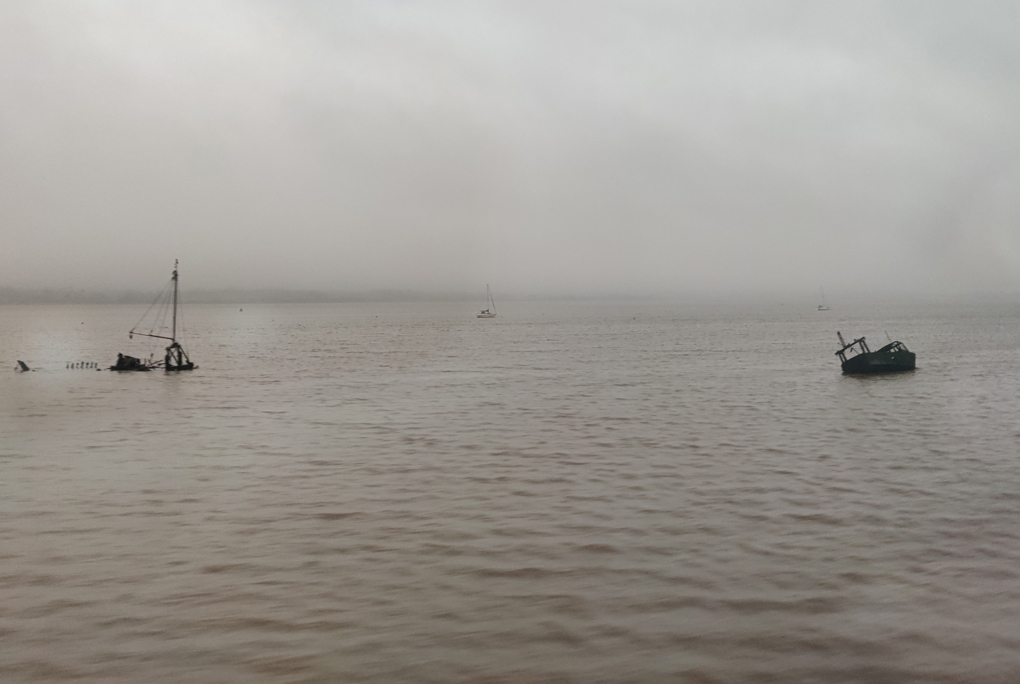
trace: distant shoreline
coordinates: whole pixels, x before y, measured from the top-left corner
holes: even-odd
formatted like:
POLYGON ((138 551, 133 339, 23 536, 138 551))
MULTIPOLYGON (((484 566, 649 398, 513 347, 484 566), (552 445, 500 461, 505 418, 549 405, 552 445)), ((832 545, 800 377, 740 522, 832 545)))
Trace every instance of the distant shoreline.
MULTIPOLYGON (((307 290, 192 290, 184 293, 184 301, 188 303, 232 304, 382 302, 448 300, 453 301, 470 300, 479 298, 456 294, 427 294, 398 291, 375 291, 342 293, 307 290)), ((154 296, 152 292, 130 291, 98 291, 45 289, 25 290, 0 287, 0 304, 150 304, 154 296)))
MULTIPOLYGON (((197 289, 183 293, 184 304, 221 304, 225 305, 367 303, 464 302, 483 303, 478 293, 393 290, 337 291, 269 289, 197 289)), ((798 293, 697 292, 652 294, 648 293, 542 294, 521 294, 506 292, 496 301, 603 302, 613 301, 650 302, 682 302, 705 305, 718 304, 779 305, 808 306, 813 310, 817 303, 810 294, 798 293)), ((49 288, 25 289, 0 287, 0 305, 150 305, 155 293, 133 290, 77 290, 49 288)), ((843 292, 829 301, 834 310, 844 305, 887 302, 938 303, 955 304, 1020 304, 1020 293, 1003 292, 940 293, 880 292, 843 292)))
MULTIPOLYGON (((411 302, 474 302, 479 300, 477 293, 436 292, 420 292, 396 290, 376 290, 357 292, 333 292, 310 290, 265 290, 195 290, 184 293, 184 302, 191 304, 299 304, 332 303, 411 302)), ((118 304, 151 304, 154 295, 150 292, 132 291, 104 291, 0 288, 0 305, 28 305, 51 304, 57 305, 118 304)), ((654 297, 630 295, 603 294, 599 295, 561 296, 531 295, 503 297, 508 301, 545 301, 650 300, 654 297)))

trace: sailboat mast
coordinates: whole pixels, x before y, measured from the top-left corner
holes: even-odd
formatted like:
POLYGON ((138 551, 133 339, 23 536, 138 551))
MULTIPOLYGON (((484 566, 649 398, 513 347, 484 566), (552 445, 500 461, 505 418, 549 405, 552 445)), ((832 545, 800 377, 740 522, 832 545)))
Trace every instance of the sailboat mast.
POLYGON ((173 307, 172 330, 172 342, 176 342, 176 325, 177 309, 178 287, 178 260, 175 258, 175 267, 172 275, 172 279, 174 284, 173 297, 173 307))

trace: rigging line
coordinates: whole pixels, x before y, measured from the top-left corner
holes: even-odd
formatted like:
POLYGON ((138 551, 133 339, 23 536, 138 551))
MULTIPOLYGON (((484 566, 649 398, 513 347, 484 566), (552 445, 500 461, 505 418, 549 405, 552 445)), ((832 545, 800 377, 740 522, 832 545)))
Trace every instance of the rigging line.
POLYGON ((160 309, 164 306, 164 302, 169 284, 168 283, 159 294, 156 299, 136 325, 134 329, 145 326, 145 320, 149 318, 154 307, 156 307, 156 316, 158 317, 160 309))
POLYGON ((157 296, 153 302, 142 316, 135 325, 131 328, 130 332, 134 332, 135 328, 137 328, 148 315, 152 309, 160 300, 164 295, 166 291, 170 284, 168 283, 163 289, 157 296))
MULTIPOLYGON (((158 330, 161 334, 165 326, 163 323, 165 316, 166 303, 164 298, 153 322, 153 326, 150 330, 150 335, 155 333, 153 332, 158 330)), ((156 343, 154 338, 150 338, 150 351, 155 348, 157 344, 163 344, 161 343, 156 343)))
POLYGON ((162 296, 154 314, 151 318, 147 320, 147 325, 149 334, 153 334, 156 330, 158 328, 162 310, 163 310, 164 302, 162 296))
POLYGON ((164 296, 161 301, 161 305, 153 324, 153 330, 158 330, 162 333, 167 327, 165 322, 168 306, 169 296, 164 289, 164 296))
POLYGON ((157 309, 156 313, 149 325, 149 332, 146 334, 150 337, 149 344, 150 352, 155 343, 152 338, 158 332, 162 332, 159 328, 160 317, 163 307, 163 303, 161 300, 159 309, 157 309))
POLYGON ((154 327, 153 320, 158 322, 159 312, 162 306, 162 296, 154 316, 146 316, 146 321, 141 324, 145 325, 148 329, 148 333, 139 333, 148 337, 146 344, 146 350, 151 354, 154 348, 155 340, 152 336, 155 332, 154 327))

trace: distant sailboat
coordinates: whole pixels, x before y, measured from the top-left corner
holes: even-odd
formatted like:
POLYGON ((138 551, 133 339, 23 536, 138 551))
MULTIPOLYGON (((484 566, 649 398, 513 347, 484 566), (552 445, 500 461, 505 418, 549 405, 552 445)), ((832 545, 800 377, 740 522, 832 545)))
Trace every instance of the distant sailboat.
POLYGON ((824 288, 821 286, 821 303, 817 307, 817 311, 828 311, 830 310, 826 303, 824 292, 824 288))
POLYGON ((488 308, 482 310, 475 316, 478 318, 496 318, 496 309, 488 283, 486 287, 487 296, 486 303, 487 301, 488 308))
POLYGON ((147 360, 119 354, 117 362, 110 370, 121 371, 148 371, 162 367, 166 371, 189 371, 198 367, 191 361, 181 344, 177 340, 178 318, 178 261, 176 260, 170 283, 163 290, 139 322, 129 332, 129 339, 136 335, 171 341, 161 362, 151 358, 147 360), (137 330, 147 320, 151 321, 148 332, 141 332, 137 330), (165 318, 168 313, 172 315, 168 331, 165 318), (155 309, 154 318, 150 319, 149 314, 155 309))

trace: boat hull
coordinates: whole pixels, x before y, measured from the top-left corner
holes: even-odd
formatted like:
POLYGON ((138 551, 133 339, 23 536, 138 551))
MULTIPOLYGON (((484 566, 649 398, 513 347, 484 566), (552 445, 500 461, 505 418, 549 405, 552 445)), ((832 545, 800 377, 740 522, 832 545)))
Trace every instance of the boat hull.
POLYGON ((478 318, 495 318, 496 314, 492 313, 488 314, 480 314, 476 314, 477 319, 478 318))
POLYGON ((904 349, 894 351, 881 351, 860 354, 848 359, 842 363, 842 371, 846 374, 870 374, 900 372, 915 370, 915 354, 904 349))
POLYGON ((188 371, 193 370, 198 368, 198 366, 190 362, 185 364, 177 366, 166 366, 165 369, 166 372, 175 372, 188 371))

